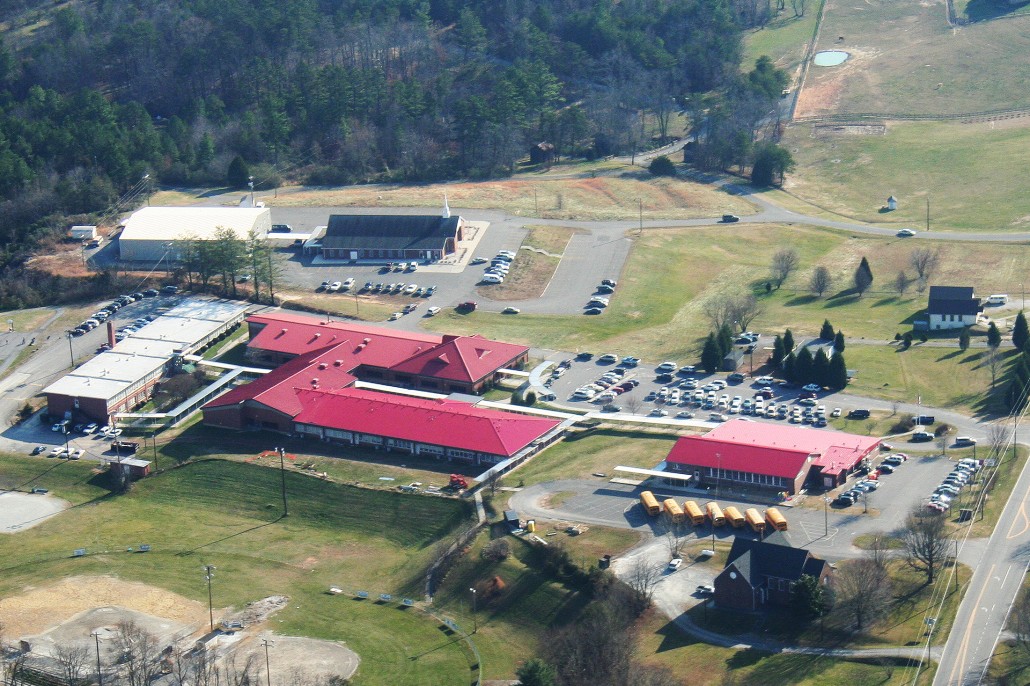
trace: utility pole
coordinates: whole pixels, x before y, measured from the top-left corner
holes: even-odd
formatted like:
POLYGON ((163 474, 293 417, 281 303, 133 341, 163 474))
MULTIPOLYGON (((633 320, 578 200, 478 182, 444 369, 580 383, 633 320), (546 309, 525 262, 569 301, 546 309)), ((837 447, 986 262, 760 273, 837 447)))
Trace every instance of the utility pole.
POLYGON ((824 497, 824 537, 828 537, 828 505, 830 501, 829 497, 824 497))
POLYGON ((156 445, 156 431, 152 433, 151 439, 153 443, 153 454, 155 470, 156 472, 158 469, 158 455, 156 445))
POLYGON ((926 230, 929 231, 930 229, 930 198, 928 192, 926 199, 926 230))
POLYGON ((72 343, 72 337, 71 333, 67 333, 67 337, 69 345, 69 350, 71 363, 71 367, 74 369, 75 364, 75 360, 73 348, 72 343))
POLYGON ((277 448, 280 456, 281 480, 281 485, 283 505, 284 509, 283 516, 288 516, 288 507, 286 487, 286 483, 284 462, 284 458, 286 453, 285 448, 277 448))
POLYGON ((100 635, 99 631, 94 631, 90 634, 95 638, 96 649, 97 667, 98 686, 103 686, 99 642, 100 644, 100 635))
POLYGON ((205 572, 205 578, 207 582, 209 599, 209 613, 210 631, 214 631, 213 616, 212 583, 213 571, 217 568, 214 566, 209 564, 204 566, 205 572))
POLYGON ((274 641, 266 638, 262 638, 262 645, 264 646, 266 661, 266 676, 267 686, 271 686, 270 675, 269 657, 269 653, 268 649, 270 646, 274 646, 274 641))
POLYGON ((957 537, 954 539, 955 547, 955 554, 954 558, 955 562, 954 569, 954 573, 956 584, 955 588, 956 592, 959 590, 959 568, 958 555, 959 541, 957 537))

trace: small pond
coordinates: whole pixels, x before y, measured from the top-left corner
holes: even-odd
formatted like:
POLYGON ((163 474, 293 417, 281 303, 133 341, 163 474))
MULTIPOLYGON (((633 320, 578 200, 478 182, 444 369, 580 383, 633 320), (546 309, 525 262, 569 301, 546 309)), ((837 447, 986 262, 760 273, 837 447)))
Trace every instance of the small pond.
POLYGON ((849 53, 838 50, 819 51, 815 56, 813 61, 816 66, 822 66, 826 67, 839 65, 846 61, 849 57, 849 53))

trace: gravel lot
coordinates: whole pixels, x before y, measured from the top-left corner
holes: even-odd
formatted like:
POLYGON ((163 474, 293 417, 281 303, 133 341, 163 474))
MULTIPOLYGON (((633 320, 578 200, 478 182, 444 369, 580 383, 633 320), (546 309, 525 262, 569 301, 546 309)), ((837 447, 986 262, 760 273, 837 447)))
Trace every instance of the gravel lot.
POLYGON ((40 494, 31 494, 11 492, 2 492, 0 496, 0 533, 16 533, 35 526, 58 514, 68 507, 69 503, 53 496, 40 494))

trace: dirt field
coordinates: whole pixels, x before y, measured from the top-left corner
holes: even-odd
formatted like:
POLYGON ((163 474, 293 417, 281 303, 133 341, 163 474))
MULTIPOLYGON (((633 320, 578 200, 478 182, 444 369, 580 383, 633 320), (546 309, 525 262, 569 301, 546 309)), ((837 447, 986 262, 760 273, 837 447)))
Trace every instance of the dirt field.
POLYGON ((134 611, 165 618, 172 622, 186 625, 206 621, 208 614, 206 606, 173 593, 141 583, 124 581, 113 577, 68 577, 54 584, 43 587, 28 587, 22 595, 0 599, 0 620, 9 636, 38 635, 76 616, 96 608, 115 605, 134 611))
POLYGON ((259 672, 264 672, 265 656, 262 639, 273 643, 269 649, 269 665, 272 683, 289 683, 301 678, 310 681, 324 681, 327 676, 338 675, 343 678, 349 678, 357 669, 360 662, 359 656, 353 651, 336 642, 279 635, 264 631, 258 636, 250 637, 238 646, 239 656, 245 659, 248 654, 254 654, 260 667, 259 672))
POLYGON ((0 533, 15 533, 37 525, 63 511, 69 504, 63 500, 47 495, 6 492, 0 494, 0 533))

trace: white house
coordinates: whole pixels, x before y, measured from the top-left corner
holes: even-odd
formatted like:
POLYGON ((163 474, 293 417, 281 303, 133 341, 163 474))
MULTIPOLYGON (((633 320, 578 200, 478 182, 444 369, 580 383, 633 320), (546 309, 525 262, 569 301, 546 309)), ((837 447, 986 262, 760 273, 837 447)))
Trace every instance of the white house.
POLYGON ((974 325, 977 320, 977 315, 983 308, 980 299, 974 296, 974 289, 970 287, 938 286, 931 286, 927 311, 929 320, 929 330, 937 330, 958 329, 974 325))
POLYGON ((893 211, 897 209, 898 202, 896 198, 892 195, 888 197, 886 206, 889 211, 893 211))

